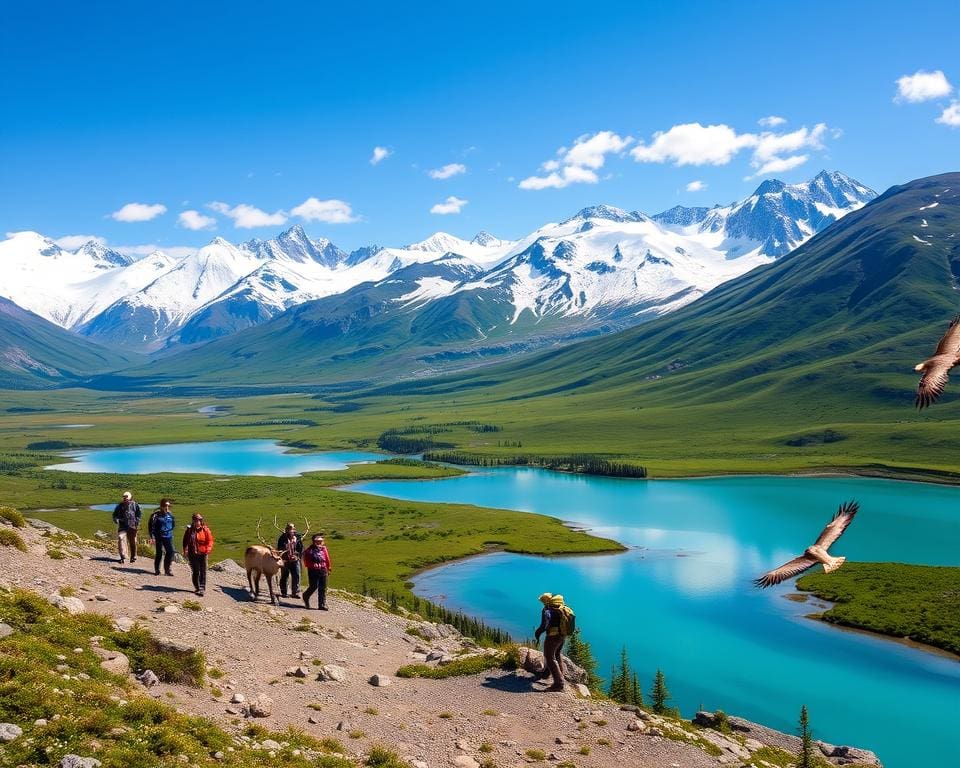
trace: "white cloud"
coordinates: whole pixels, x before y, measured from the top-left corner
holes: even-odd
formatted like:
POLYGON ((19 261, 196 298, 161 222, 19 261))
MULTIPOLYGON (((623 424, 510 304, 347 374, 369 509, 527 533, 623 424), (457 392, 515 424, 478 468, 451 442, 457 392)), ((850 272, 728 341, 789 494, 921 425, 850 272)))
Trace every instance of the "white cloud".
POLYGON ((371 165, 376 165, 391 155, 392 151, 385 147, 377 146, 373 150, 372 155, 369 161, 371 165))
POLYGON ((195 210, 186 210, 179 213, 178 218, 178 226, 194 231, 212 229, 216 229, 216 221, 213 217, 207 216, 195 210))
POLYGON ((786 123, 786 119, 780 116, 771 115, 758 120, 758 124, 763 127, 772 128, 778 127, 786 123))
POLYGON ((245 229, 281 225, 287 222, 287 216, 285 212, 280 210, 272 214, 266 212, 249 204, 239 204, 232 207, 225 203, 216 201, 209 204, 209 208, 232 219, 236 228, 245 229))
POLYGON ((655 132, 651 144, 640 143, 630 153, 637 162, 673 162, 676 166, 691 165, 727 165, 741 149, 756 145, 756 136, 752 134, 737 134, 734 129, 724 124, 703 126, 699 123, 690 123, 672 126, 668 131, 655 132))
POLYGON ((159 204, 127 203, 118 210, 110 214, 114 220, 127 223, 149 221, 165 213, 167 210, 166 206, 159 204))
POLYGON ((101 245, 106 246, 106 240, 98 236, 77 234, 79 235, 69 235, 53 240, 57 245, 66 250, 72 251, 78 249, 87 243, 93 241, 101 245))
POLYGON ((809 160, 809 155, 798 153, 804 149, 823 150, 823 140, 829 129, 824 123, 818 123, 811 130, 805 126, 787 133, 768 131, 738 134, 732 127, 723 124, 704 126, 699 123, 675 125, 668 130, 655 133, 650 144, 641 143, 630 151, 637 162, 672 163, 677 166, 692 165, 727 165, 742 150, 751 150, 751 164, 757 176, 789 170, 809 160))
POLYGON ((460 213, 463 207, 468 204, 467 200, 458 198, 454 196, 448 196, 444 202, 433 205, 429 212, 433 214, 443 215, 456 214, 460 213))
POLYGON ((707 188, 707 184, 701 180, 694 180, 686 185, 686 191, 691 192, 697 192, 705 190, 707 188))
POLYGON ((922 102, 946 96, 951 93, 952 87, 942 70, 927 72, 921 70, 912 75, 904 75, 896 80, 897 90, 894 101, 898 103, 906 102, 911 103, 922 102))
POLYGON ((936 120, 937 123, 946 125, 952 127, 960 127, 960 101, 953 101, 949 106, 945 108, 941 114, 936 120))
POLYGON ((783 158, 777 157, 772 158, 761 164, 752 178, 759 176, 785 172, 804 164, 809 159, 809 155, 797 155, 783 158))
POLYGON ((465 173, 468 169, 464 164, 458 163, 450 163, 440 168, 429 170, 428 174, 431 178, 441 180, 465 173))
POLYGON ((551 159, 541 164, 540 170, 547 176, 533 176, 523 179, 519 184, 519 188, 527 190, 539 190, 549 188, 563 188, 575 183, 597 183, 600 179, 595 171, 603 166, 607 155, 620 153, 634 141, 631 137, 622 137, 610 131, 601 131, 591 135, 583 135, 576 139, 572 147, 561 147, 556 153, 559 159, 551 159))
POLYGON ((358 221, 359 217, 355 215, 349 203, 338 199, 320 200, 314 197, 310 197, 301 204, 291 209, 290 213, 307 221, 318 221, 333 224, 352 223, 358 221))

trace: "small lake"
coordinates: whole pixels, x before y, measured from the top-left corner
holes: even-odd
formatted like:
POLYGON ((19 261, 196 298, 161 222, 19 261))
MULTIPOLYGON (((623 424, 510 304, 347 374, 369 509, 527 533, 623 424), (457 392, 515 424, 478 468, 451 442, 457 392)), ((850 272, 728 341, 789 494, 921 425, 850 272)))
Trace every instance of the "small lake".
POLYGON ((383 454, 360 452, 291 453, 274 441, 253 439, 247 440, 204 442, 76 451, 65 454, 72 458, 74 462, 54 465, 47 468, 71 472, 132 474, 183 473, 225 475, 252 475, 290 477, 313 471, 329 471, 346 469, 349 464, 378 461, 384 458, 383 454))
POLYGON ((845 631, 803 617, 817 607, 788 600, 793 583, 762 591, 751 586, 753 577, 802 553, 844 500, 857 499, 862 506, 857 518, 831 551, 854 560, 960 566, 960 488, 862 478, 743 477, 642 481, 568 475, 527 468, 480 470, 462 477, 429 481, 373 481, 349 489, 407 500, 466 503, 551 515, 631 547, 623 554, 547 558, 498 553, 453 563, 416 577, 416 593, 505 628, 519 638, 531 636, 540 614, 536 596, 545 591, 562 592, 578 613, 578 623, 600 662, 600 673, 606 677, 622 646, 626 646, 646 692, 657 668, 664 670, 675 703, 688 716, 700 708, 721 709, 794 733, 801 704, 807 704, 817 738, 874 749, 888 768, 948 764, 960 751, 960 661, 861 633, 845 631))

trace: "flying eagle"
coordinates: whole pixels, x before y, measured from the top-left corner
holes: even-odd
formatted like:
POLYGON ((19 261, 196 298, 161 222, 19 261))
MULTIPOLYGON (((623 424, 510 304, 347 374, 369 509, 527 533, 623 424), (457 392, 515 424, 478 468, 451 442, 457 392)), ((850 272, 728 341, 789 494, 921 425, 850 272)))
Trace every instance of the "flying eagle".
POLYGON ((823 564, 825 573, 829 573, 840 567, 845 561, 846 557, 832 557, 828 552, 829 547, 839 538, 851 522, 860 507, 856 500, 843 504, 823 530, 814 544, 806 549, 804 554, 767 573, 754 581, 755 585, 764 588, 777 584, 796 576, 819 563, 823 564))
POLYGON ((919 382, 915 402, 917 409, 922 409, 934 403, 943 392, 948 380, 949 371, 960 362, 960 314, 951 321, 946 332, 940 341, 933 357, 915 366, 915 370, 923 374, 919 382))

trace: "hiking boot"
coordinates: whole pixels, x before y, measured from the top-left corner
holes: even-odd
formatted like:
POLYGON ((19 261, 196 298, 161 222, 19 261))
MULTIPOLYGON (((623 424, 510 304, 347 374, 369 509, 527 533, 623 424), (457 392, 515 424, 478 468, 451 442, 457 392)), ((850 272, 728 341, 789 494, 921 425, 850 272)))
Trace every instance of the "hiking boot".
POLYGON ((554 684, 544 690, 547 692, 561 692, 565 690, 565 686, 561 684, 561 685, 554 684))
POLYGON ((166 576, 170 577, 174 576, 173 572, 169 570, 165 571, 165 573, 166 576))
POLYGON ((160 570, 156 568, 154 572, 156 576, 159 576, 160 574, 160 570))
POLYGON ((309 610, 310 606, 309 601, 307 597, 305 596, 302 597, 303 601, 307 609, 308 608, 309 610))
POLYGON ((197 595, 201 597, 205 596, 204 595, 204 591, 205 590, 201 589, 197 591, 197 595))
POLYGON ((285 593, 281 593, 280 596, 280 598, 287 598, 287 594, 285 593))
POLYGON ((293 599, 300 599, 301 597, 301 593, 297 592, 298 593, 293 593, 292 596, 293 599))
POLYGON ((125 562, 125 558, 121 556, 118 561, 121 565, 122 564, 125 562))
POLYGON ((132 563, 136 562, 136 557, 132 557, 130 560, 131 564, 132 563))
POLYGON ((328 606, 324 605, 319 607, 320 610, 327 611, 329 610, 328 606))
POLYGON ((553 677, 551 672, 548 667, 547 669, 545 669, 538 675, 538 679, 547 679, 553 677))

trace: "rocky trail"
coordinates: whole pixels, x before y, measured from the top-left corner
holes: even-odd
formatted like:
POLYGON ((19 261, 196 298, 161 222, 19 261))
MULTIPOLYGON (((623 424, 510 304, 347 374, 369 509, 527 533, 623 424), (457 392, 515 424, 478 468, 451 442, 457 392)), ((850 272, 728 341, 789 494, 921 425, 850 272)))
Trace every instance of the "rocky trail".
MULTIPOLYGON (((203 689, 154 682, 142 692, 190 713, 209 717, 236 734, 252 718, 279 732, 291 725, 319 738, 335 737, 360 759, 379 743, 397 752, 412 768, 435 768, 439 766, 505 768, 544 761, 572 768, 619 768, 625 761, 638 768, 695 768, 718 765, 781 765, 760 760, 765 744, 795 752, 798 739, 733 719, 733 736, 580 695, 572 684, 562 693, 545 693, 548 684, 522 668, 514 672, 497 668, 475 675, 437 679, 397 678, 396 669, 412 663, 436 664, 484 651, 451 628, 385 612, 372 599, 333 590, 328 597, 329 611, 307 610, 299 600, 287 599, 272 607, 262 589, 259 602, 251 601, 243 569, 229 560, 209 572, 205 597, 194 595, 187 566, 175 563, 173 577, 154 576, 152 557, 121 565, 105 544, 82 541, 43 526, 19 529, 29 552, 0 546, 0 586, 34 590, 72 611, 93 611, 112 616, 120 629, 139 622, 158 637, 203 651, 209 670, 203 689), (62 560, 49 557, 53 537, 62 560), (58 597, 61 589, 75 596, 58 597)), ((834 764, 860 762, 878 766, 871 754, 824 746, 834 764)), ((539 654, 531 652, 526 666, 536 669, 539 654)), ((710 718, 702 712, 699 722, 709 726, 710 718)))

